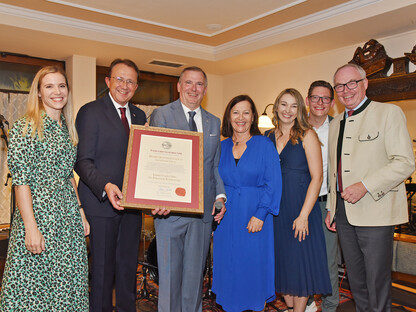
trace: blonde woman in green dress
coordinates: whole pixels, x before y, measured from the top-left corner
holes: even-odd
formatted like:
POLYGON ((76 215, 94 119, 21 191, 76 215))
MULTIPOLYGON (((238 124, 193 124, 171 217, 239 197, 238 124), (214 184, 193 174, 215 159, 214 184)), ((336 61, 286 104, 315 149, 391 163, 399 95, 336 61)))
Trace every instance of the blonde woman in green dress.
POLYGON ((88 311, 88 271, 85 235, 89 235, 89 226, 80 203, 72 170, 76 157, 76 148, 78 139, 73 120, 73 107, 68 101, 69 93, 67 78, 63 70, 53 65, 41 69, 35 76, 28 98, 27 111, 24 117, 16 121, 11 131, 8 155, 8 165, 11 172, 17 205, 11 230, 7 257, 3 279, 0 301, 0 311, 88 311))

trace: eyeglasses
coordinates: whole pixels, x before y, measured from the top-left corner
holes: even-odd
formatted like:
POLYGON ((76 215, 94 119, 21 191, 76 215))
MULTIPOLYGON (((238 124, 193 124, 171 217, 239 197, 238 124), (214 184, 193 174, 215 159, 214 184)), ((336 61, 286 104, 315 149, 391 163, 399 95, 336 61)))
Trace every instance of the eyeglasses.
POLYGON ((318 103, 320 99, 323 102, 321 103, 327 104, 331 103, 332 99, 331 97, 325 97, 327 96, 321 97, 316 95, 313 95, 309 96, 309 98, 312 103, 318 103))
POLYGON ((129 87, 133 87, 137 85, 137 82, 134 81, 129 79, 127 80, 123 79, 125 78, 119 77, 109 77, 112 78, 116 81, 118 85, 124 85, 125 82, 128 88, 129 87))
POLYGON ((344 91, 345 87, 346 86, 349 90, 353 90, 353 89, 357 88, 359 82, 363 81, 365 78, 362 79, 353 81, 350 81, 344 84, 339 84, 334 86, 334 89, 337 93, 342 92, 344 91))

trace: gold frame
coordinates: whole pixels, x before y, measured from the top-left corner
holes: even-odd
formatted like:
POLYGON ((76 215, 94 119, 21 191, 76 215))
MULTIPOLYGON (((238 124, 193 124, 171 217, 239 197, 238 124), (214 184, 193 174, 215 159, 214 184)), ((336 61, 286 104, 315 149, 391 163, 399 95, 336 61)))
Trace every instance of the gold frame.
POLYGON ((165 128, 140 126, 138 125, 132 125, 130 131, 122 191, 123 197, 121 201, 121 206, 134 209, 147 209, 166 208, 175 213, 203 214, 204 210, 203 148, 203 134, 196 132, 165 128), (136 184, 140 184, 140 174, 138 171, 139 149, 142 143, 141 138, 143 134, 153 136, 179 139, 191 141, 192 150, 190 155, 192 164, 190 175, 191 196, 191 201, 187 203, 183 202, 165 199, 161 195, 161 199, 148 199, 135 197, 136 184))

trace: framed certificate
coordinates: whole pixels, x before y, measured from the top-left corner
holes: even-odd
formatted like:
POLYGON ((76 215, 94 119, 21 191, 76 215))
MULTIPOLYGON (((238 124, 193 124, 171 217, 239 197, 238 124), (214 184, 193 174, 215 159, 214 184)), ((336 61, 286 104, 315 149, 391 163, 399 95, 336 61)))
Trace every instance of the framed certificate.
POLYGON ((132 125, 130 131, 128 149, 122 190, 123 196, 120 205, 127 208, 144 209, 166 208, 174 212, 203 214, 204 210, 203 187, 203 133, 154 127, 148 127, 132 125))

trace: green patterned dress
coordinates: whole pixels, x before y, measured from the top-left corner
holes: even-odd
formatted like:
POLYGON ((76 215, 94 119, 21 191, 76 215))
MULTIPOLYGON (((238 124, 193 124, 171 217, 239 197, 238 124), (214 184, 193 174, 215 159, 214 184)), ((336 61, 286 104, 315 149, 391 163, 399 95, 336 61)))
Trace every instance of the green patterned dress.
POLYGON ((11 231, 7 257, 3 279, 0 301, 0 311, 49 311, 74 311, 79 312, 88 311, 88 272, 86 246, 82 222, 74 189, 69 179, 73 177, 73 167, 76 156, 76 149, 71 142, 63 114, 61 114, 62 127, 45 113, 42 113, 44 128, 44 141, 39 141, 38 137, 32 138, 29 134, 23 137, 22 132, 26 121, 25 117, 16 121, 10 135, 10 143, 8 155, 8 165, 12 175, 13 185, 29 185, 31 190, 34 214, 37 225, 45 240, 46 251, 35 256, 25 248, 25 228, 20 212, 16 209, 11 231))

